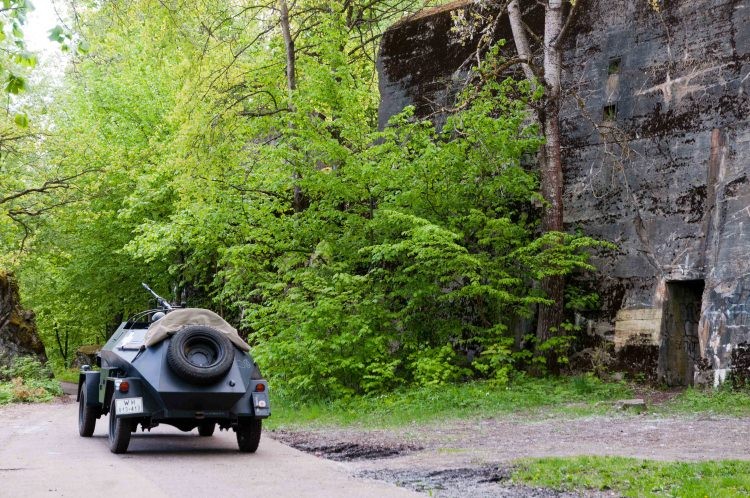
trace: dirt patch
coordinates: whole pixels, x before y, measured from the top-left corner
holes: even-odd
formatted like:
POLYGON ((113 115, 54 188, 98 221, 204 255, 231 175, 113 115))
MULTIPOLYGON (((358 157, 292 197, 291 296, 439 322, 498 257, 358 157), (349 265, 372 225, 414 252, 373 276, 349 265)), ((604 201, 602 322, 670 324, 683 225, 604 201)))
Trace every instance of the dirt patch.
MULTIPOLYGON (((381 436, 381 440, 374 440, 373 435, 369 438, 363 434, 356 435, 338 432, 330 434, 322 432, 281 430, 274 430, 273 438, 302 451, 336 461, 349 461, 369 459, 379 459, 397 456, 423 449, 421 446, 387 440, 381 436)), ((376 438, 377 433, 373 433, 376 438)))
POLYGON ((556 498, 579 497, 583 495, 576 493, 562 492, 549 489, 532 487, 515 484, 511 481, 512 467, 490 465, 488 466, 455 468, 432 471, 396 471, 385 469, 374 471, 364 471, 358 474, 359 477, 388 481, 411 490, 445 498, 503 497, 526 498, 556 498))
MULTIPOLYGON (((750 460, 750 448, 746 443, 750 418, 717 417, 706 414, 687 416, 667 416, 649 413, 638 415, 623 412, 615 415, 580 418, 522 414, 511 414, 491 418, 444 421, 428 424, 413 424, 393 429, 325 428, 274 431, 271 436, 304 451, 341 462, 353 475, 386 481, 433 496, 474 498, 488 496, 513 497, 611 497, 617 494, 589 490, 578 493, 566 493, 522 486, 509 480, 514 462, 519 458, 581 455, 622 456, 656 460, 683 461, 737 459, 750 460)), ((646 398, 668 397, 672 395, 643 392, 646 398)))

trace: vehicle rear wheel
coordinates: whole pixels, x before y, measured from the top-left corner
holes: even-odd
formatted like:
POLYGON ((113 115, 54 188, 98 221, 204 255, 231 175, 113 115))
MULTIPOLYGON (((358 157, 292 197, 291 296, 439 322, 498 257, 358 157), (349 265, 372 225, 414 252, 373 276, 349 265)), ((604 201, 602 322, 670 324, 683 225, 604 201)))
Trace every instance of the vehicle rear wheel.
POLYGON ((203 423, 198 426, 198 432, 201 437, 209 437, 213 435, 215 428, 215 423, 203 423))
POLYGON ((234 360, 234 347, 230 340, 225 334, 210 327, 199 325, 189 325, 182 329, 173 336, 167 350, 166 359, 173 372, 184 380, 197 385, 208 385, 216 382, 225 375, 231 367, 234 360))
POLYGON ((241 422, 236 429, 236 434, 239 450, 241 452, 245 452, 254 453, 257 449, 259 445, 262 429, 262 420, 258 419, 252 419, 250 420, 241 422))
POLYGON ((79 393, 79 410, 78 423, 79 435, 82 437, 91 437, 94 431, 98 413, 96 409, 91 406, 87 406, 86 384, 84 382, 81 386, 79 393))
POLYGON ((129 445, 133 423, 132 419, 125 419, 116 417, 116 405, 114 397, 111 402, 109 416, 109 431, 108 436, 110 451, 117 454, 126 452, 129 445))

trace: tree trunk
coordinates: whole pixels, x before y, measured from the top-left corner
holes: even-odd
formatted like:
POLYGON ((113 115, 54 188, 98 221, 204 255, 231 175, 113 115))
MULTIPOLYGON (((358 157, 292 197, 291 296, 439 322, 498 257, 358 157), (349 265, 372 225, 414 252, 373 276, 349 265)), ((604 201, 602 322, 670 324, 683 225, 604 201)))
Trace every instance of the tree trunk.
POLYGON ((544 77, 546 90, 543 123, 543 132, 546 139, 545 147, 544 162, 541 173, 541 181, 542 193, 545 199, 549 204, 545 210, 542 222, 544 231, 561 231, 563 227, 563 203, 562 199, 563 177, 561 159, 559 116, 561 89, 561 77, 562 55, 557 41, 563 27, 562 0, 548 0, 545 12, 544 54, 544 77))
POLYGON ((508 5, 508 11, 509 19, 516 48, 519 57, 526 60, 527 62, 522 63, 522 68, 527 79, 531 80, 535 77, 530 64, 532 54, 529 43, 528 38, 525 33, 525 28, 522 19, 518 0, 512 0, 508 5))
MULTIPOLYGON (((280 20, 280 24, 285 47, 286 59, 286 74, 287 86, 289 97, 289 104, 290 108, 294 108, 292 97, 296 87, 296 56, 294 38, 292 37, 289 16, 288 6, 286 0, 279 0, 280 20)), ((306 199, 298 183, 301 178, 300 173, 295 170, 292 175, 294 181, 293 204, 293 208, 295 212, 300 212, 304 210, 306 206, 306 199)))
MULTIPOLYGON (((543 47, 543 80, 545 88, 545 101, 537 116, 547 143, 539 154, 541 192, 547 204, 542 215, 542 229, 546 232, 563 230, 563 176, 561 158, 561 142, 559 122, 562 56, 561 44, 564 29, 563 0, 548 0, 545 4, 545 13, 543 47)), ((539 307, 537 318, 537 348, 557 333, 563 318, 564 279, 560 277, 547 277, 541 283, 541 289, 552 302, 550 305, 543 305, 539 307)), ((527 78, 532 79, 534 75, 531 69, 531 49, 522 19, 518 0, 510 0, 507 10, 517 52, 520 58, 525 60, 522 67, 527 78)), ((545 355, 548 370, 558 371, 556 356, 548 351, 545 355)), ((537 349, 537 355, 542 353, 537 349)))
POLYGON ((54 329, 56 341, 58 346, 58 348, 60 355, 63 360, 64 365, 66 368, 69 366, 68 361, 68 332, 65 333, 65 339, 64 344, 62 342, 59 329, 57 325, 55 325, 54 329))
MULTIPOLYGON (((542 227, 545 232, 563 230, 563 177, 561 157, 561 142, 559 121, 562 55, 559 40, 563 26, 563 11, 562 0, 548 0, 545 9, 544 55, 544 78, 546 90, 542 121, 543 131, 546 141, 542 157, 540 176, 542 194, 547 204, 542 217, 542 227)), ((544 278, 541 287, 547 297, 553 302, 549 305, 539 306, 536 337, 539 345, 551 338, 558 332, 563 316, 564 279, 558 276, 544 278)), ((557 372, 557 359, 554 354, 546 354, 548 367, 557 372)))
POLYGON ((285 46, 286 58, 286 70, 287 86, 291 98, 291 94, 296 88, 296 56, 294 42, 291 32, 288 7, 286 0, 279 0, 280 18, 280 23, 285 46))

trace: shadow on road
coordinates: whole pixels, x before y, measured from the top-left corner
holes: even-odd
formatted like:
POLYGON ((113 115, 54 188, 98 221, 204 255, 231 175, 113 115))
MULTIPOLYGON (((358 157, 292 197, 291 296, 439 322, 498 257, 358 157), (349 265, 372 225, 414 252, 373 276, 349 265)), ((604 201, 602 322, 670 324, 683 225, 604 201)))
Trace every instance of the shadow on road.
MULTIPOLYGON (((152 434, 133 433, 127 453, 122 456, 184 456, 228 455, 235 454, 239 457, 245 457, 253 455, 239 452, 233 435, 225 435, 218 437, 201 437, 195 434, 188 433, 184 434, 166 434, 162 433, 152 434)), ((107 435, 96 435, 91 438, 101 441, 106 441, 107 435)))

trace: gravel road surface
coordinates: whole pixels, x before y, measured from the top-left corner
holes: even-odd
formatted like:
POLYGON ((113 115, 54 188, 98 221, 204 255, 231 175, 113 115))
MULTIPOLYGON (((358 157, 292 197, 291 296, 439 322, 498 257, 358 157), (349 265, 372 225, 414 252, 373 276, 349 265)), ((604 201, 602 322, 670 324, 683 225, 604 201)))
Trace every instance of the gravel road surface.
POLYGON ((335 460, 346 462, 354 475, 385 480, 441 498, 515 497, 522 498, 585 496, 589 497, 617 496, 610 492, 582 491, 578 493, 563 493, 521 486, 508 479, 516 459, 530 457, 593 455, 630 457, 670 461, 687 461, 731 459, 750 460, 750 419, 702 414, 688 415, 628 414, 617 414, 579 418, 522 414, 506 414, 490 418, 440 421, 426 424, 414 424, 390 429, 340 428, 285 429, 274 433, 275 438, 297 448, 335 460))
POLYGON ((66 397, 53 403, 0 406, 0 497, 77 496, 107 492, 107 496, 182 497, 206 496, 333 497, 364 497, 435 496, 441 498, 473 498, 496 497, 530 498, 613 497, 615 493, 586 490, 570 493, 524 486, 509 479, 515 459, 525 457, 587 455, 617 455, 671 461, 750 459, 750 419, 700 415, 670 416, 625 414, 571 419, 510 414, 493 418, 445 421, 383 430, 358 428, 290 429, 264 433, 257 454, 239 454, 233 432, 218 432, 207 439, 166 426, 133 436, 127 455, 110 454, 106 438, 107 416, 98 421, 94 438, 79 438, 77 431, 77 403, 66 397))
POLYGON ((127 455, 110 454, 106 438, 107 416, 98 420, 94 437, 80 438, 77 431, 77 403, 65 399, 54 403, 0 406, 0 497, 103 496, 124 496, 150 498, 165 497, 237 496, 298 497, 346 497, 421 496, 385 482, 353 477, 344 464, 316 457, 291 448, 264 436, 256 454, 242 454, 238 452, 234 432, 221 431, 208 438, 199 437, 196 432, 184 433, 169 426, 160 426, 151 432, 134 434, 127 455))

